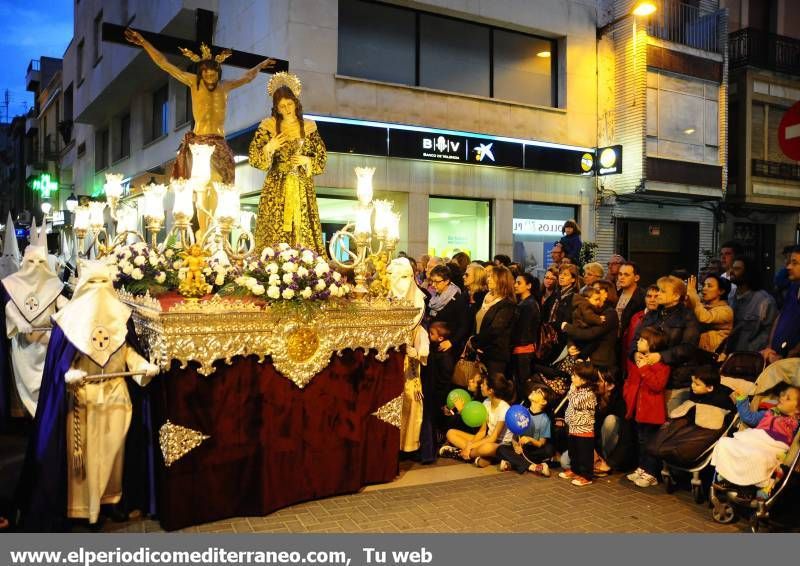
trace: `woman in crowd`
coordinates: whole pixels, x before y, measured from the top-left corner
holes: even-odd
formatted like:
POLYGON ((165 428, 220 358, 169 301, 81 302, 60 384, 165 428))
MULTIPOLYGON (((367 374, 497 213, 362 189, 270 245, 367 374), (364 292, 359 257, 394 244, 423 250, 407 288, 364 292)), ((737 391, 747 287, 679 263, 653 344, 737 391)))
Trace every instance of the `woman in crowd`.
POLYGON ((728 302, 728 297, 731 287, 730 281, 717 274, 709 273, 704 280, 702 291, 702 302, 697 290, 697 280, 695 276, 689 277, 687 289, 688 306, 694 313, 701 326, 699 348, 705 352, 713 353, 718 351, 730 333, 733 327, 733 311, 728 302))
POLYGON ((559 266, 553 265, 548 268, 543 277, 542 287, 542 291, 539 299, 539 303, 544 313, 549 313, 553 302, 557 293, 556 292, 558 288, 558 270, 559 266))
POLYGON ((486 281, 487 277, 487 272, 485 268, 477 263, 473 262, 468 265, 464 274, 464 285, 466 294, 468 313, 468 318, 470 325, 469 331, 472 335, 474 328, 475 314, 482 304, 488 290, 486 281))
POLYGON ((516 311, 514 289, 514 281, 509 270, 504 267, 492 266, 487 269, 487 285, 489 290, 484 299, 481 307, 475 315, 475 333, 470 339, 471 348, 477 352, 479 360, 486 365, 489 374, 506 372, 506 367, 510 359, 511 345, 511 335, 516 311))
POLYGON ((549 358, 542 361, 549 363, 558 358, 566 346, 567 342, 567 335, 564 329, 564 324, 572 322, 573 307, 572 303, 574 296, 581 284, 577 266, 570 264, 560 265, 558 279, 559 288, 548 312, 545 307, 546 318, 541 319, 550 323, 558 334, 558 339, 551 351, 549 358))
POLYGON ((530 273, 522 273, 515 278, 514 291, 518 299, 516 321, 512 335, 512 344, 513 348, 511 356, 512 363, 511 372, 514 376, 516 388, 518 392, 525 390, 525 385, 530 376, 538 336, 540 319, 540 312, 539 307, 532 292, 536 280, 530 273))
POLYGON ((435 406, 441 408, 445 403, 446 397, 451 388, 453 369, 458 358, 461 353, 470 328, 467 313, 465 296, 450 280, 450 270, 444 265, 437 265, 429 272, 429 280, 434 291, 428 303, 426 322, 429 326, 436 322, 443 322, 446 327, 447 337, 438 342, 438 346, 431 345, 426 371, 429 382, 435 392, 435 406))

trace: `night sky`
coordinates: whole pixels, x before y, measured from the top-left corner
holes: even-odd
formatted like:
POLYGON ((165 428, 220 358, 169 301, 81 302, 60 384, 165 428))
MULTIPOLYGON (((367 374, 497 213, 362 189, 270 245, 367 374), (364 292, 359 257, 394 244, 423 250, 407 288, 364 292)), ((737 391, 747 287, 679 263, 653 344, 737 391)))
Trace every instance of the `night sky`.
POLYGON ((73 0, 0 0, 0 47, 4 64, 0 66, 0 122, 10 121, 15 115, 22 114, 33 105, 33 93, 25 91, 25 76, 29 62, 42 56, 62 58, 73 33, 73 0), (5 105, 5 92, 8 88, 10 102, 7 115, 5 105))

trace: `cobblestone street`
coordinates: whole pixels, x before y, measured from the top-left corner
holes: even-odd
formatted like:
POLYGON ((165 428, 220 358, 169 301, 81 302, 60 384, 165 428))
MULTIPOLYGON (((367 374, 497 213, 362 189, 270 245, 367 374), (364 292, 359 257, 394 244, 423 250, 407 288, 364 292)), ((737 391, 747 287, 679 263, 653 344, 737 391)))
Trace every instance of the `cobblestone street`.
MULTIPOLYGON (((687 490, 669 496, 661 485, 648 489, 638 489, 619 474, 600 479, 591 486, 580 488, 556 477, 546 478, 497 472, 495 468, 481 470, 465 464, 441 460, 431 468, 402 462, 400 479, 393 483, 370 487, 360 493, 298 504, 267 516, 229 519, 190 528, 186 532, 249 532, 286 533, 313 532, 340 533, 372 532, 397 533, 479 532, 624 533, 744 532, 749 528, 743 519, 732 525, 720 525, 714 522, 707 504, 696 505, 687 490)), ((115 532, 153 532, 162 530, 156 521, 141 520, 123 524, 106 523, 105 530, 115 532)))

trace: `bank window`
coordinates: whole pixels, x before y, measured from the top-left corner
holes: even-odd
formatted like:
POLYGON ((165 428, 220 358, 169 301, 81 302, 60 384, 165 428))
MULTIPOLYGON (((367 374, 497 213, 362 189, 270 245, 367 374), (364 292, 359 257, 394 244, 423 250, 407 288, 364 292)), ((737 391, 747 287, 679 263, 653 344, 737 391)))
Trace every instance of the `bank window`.
POLYGON ((485 200, 478 200, 433 197, 429 199, 429 218, 428 253, 433 256, 450 257, 461 251, 468 253, 472 259, 485 260, 491 259, 490 251, 491 243, 491 225, 490 202, 485 200))
POLYGON ((339 0, 338 73, 342 75, 494 98, 536 105, 557 106, 556 78, 557 44, 555 40, 400 7, 388 6, 364 0, 339 0))
POLYGON ((657 71, 648 71, 647 82, 647 156, 661 157, 714 164, 719 164, 719 120, 718 85, 690 77, 679 76, 657 71))
POLYGON ((531 273, 541 278, 551 262, 550 252, 553 246, 562 236, 561 230, 565 221, 577 218, 577 212, 574 206, 558 206, 519 202, 515 202, 513 206, 513 261, 518 262, 523 266, 524 271, 531 273))

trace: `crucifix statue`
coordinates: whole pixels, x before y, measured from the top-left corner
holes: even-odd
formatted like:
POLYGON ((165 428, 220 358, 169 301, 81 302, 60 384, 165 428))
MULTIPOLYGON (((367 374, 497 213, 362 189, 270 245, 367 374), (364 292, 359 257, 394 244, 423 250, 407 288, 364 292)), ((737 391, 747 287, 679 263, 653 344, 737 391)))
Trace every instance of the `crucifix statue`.
POLYGON ((105 40, 121 43, 130 43, 142 47, 155 64, 190 89, 194 128, 184 136, 170 178, 189 178, 191 171, 191 157, 190 144, 201 144, 215 147, 211 157, 211 178, 207 187, 195 193, 198 223, 201 235, 210 226, 216 206, 216 197, 211 184, 214 180, 233 185, 235 166, 233 154, 225 139, 224 123, 229 92, 252 81, 260 71, 274 72, 288 69, 288 62, 270 58, 264 58, 253 54, 218 48, 215 56, 210 46, 214 14, 205 10, 197 10, 197 19, 198 53, 185 47, 190 41, 128 28, 109 23, 103 23, 103 36, 105 40), (221 81, 221 63, 231 58, 227 64, 240 67, 248 66, 249 70, 237 79, 221 81), (164 53, 181 53, 197 65, 195 73, 183 70, 169 61, 164 53))

